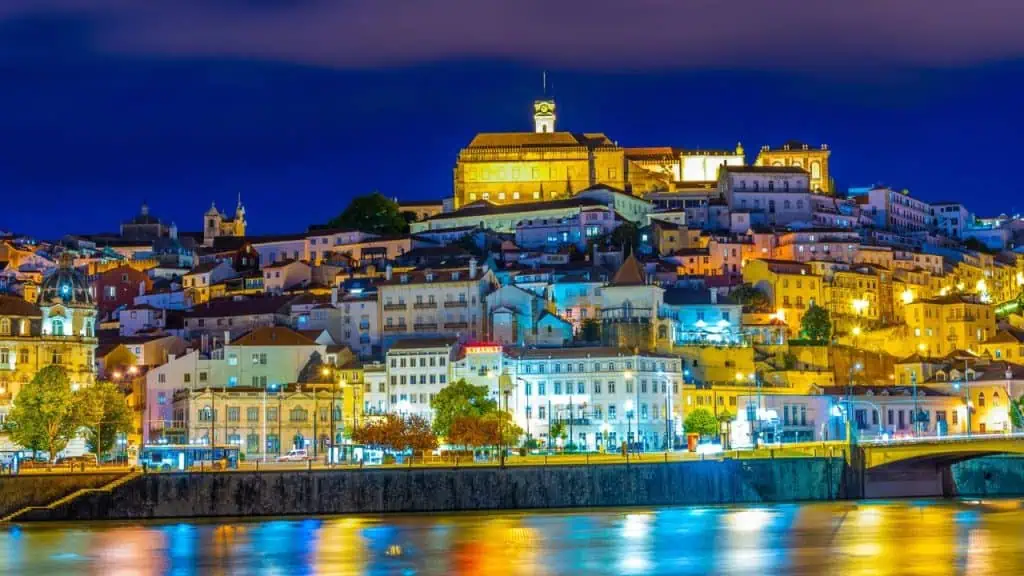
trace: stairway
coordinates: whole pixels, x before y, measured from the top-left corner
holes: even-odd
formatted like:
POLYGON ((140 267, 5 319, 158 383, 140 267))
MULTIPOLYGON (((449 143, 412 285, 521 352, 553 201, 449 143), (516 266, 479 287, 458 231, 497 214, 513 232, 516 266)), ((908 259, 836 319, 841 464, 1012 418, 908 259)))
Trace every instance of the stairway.
POLYGON ((68 503, 84 495, 92 493, 109 493, 120 486, 142 475, 142 472, 136 471, 127 474, 99 488, 90 488, 78 490, 53 502, 44 506, 31 506, 23 508, 7 516, 0 519, 0 524, 13 522, 29 512, 51 510, 68 503))

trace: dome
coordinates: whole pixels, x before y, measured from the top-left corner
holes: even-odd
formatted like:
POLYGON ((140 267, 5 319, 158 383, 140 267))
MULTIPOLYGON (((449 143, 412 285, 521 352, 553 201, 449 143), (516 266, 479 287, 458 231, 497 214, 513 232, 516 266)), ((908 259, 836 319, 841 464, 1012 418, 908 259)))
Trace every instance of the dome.
POLYGON ((62 257, 59 268, 44 279, 40 287, 39 304, 44 305, 58 300, 68 305, 92 305, 92 299, 89 289, 89 285, 85 275, 73 268, 70 257, 62 257))

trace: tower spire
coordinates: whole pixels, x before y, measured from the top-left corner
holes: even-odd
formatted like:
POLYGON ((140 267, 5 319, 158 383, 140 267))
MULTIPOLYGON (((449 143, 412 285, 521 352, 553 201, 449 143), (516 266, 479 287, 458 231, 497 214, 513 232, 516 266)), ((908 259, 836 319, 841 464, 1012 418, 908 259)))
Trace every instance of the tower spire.
POLYGON ((542 86, 543 88, 542 95, 546 97, 547 95, 547 73, 545 69, 542 73, 542 86))

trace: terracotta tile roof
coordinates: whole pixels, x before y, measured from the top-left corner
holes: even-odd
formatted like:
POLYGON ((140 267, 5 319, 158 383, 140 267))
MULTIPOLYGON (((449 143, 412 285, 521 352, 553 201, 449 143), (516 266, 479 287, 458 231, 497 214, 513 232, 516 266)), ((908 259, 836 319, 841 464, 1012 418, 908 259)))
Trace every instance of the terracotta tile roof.
POLYGON ((391 346, 390 350, 399 350, 421 348, 432 348, 449 347, 454 346, 457 341, 457 337, 439 337, 435 338, 407 338, 398 340, 391 346))
POLYGON ((284 308, 294 297, 286 296, 284 297, 259 297, 239 300, 229 299, 220 299, 211 301, 186 312, 184 317, 191 318, 209 318, 280 313, 288 313, 284 308))
POLYGON ((642 266, 632 253, 626 258, 623 264, 615 274, 610 284, 612 286, 625 286, 646 285, 646 276, 642 266))
POLYGON ((42 314, 40 307, 21 298, 10 296, 0 295, 0 316, 17 316, 40 317, 42 314))
POLYGON ((602 133, 584 134, 568 132, 551 132, 547 133, 525 132, 512 132, 508 133, 479 133, 466 148, 513 147, 570 147, 583 146, 587 147, 600 146, 613 146, 612 141, 602 133))
POLYGON ((305 335, 283 326, 271 326, 258 328, 234 340, 230 345, 237 346, 313 346, 317 345, 315 341, 305 335))

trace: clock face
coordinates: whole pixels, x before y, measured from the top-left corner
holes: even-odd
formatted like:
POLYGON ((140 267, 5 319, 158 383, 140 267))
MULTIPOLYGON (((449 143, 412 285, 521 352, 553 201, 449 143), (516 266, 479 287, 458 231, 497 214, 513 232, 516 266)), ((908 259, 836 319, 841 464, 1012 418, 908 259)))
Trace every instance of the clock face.
POLYGON ((539 111, 542 113, 546 113, 549 111, 549 107, 546 103, 542 103, 540 106, 539 111))

